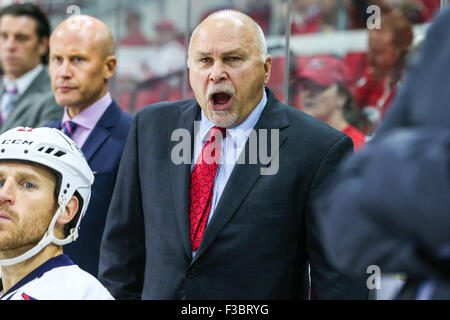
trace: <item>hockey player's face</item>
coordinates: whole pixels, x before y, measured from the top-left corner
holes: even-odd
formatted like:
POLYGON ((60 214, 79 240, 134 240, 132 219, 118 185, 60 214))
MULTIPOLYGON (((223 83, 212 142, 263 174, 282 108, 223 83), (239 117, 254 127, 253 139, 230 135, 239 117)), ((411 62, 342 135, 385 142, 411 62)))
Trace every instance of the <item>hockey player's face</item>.
POLYGON ((0 259, 13 258, 27 251, 33 247, 41 240, 45 233, 56 210, 56 203, 54 194, 56 179, 53 173, 41 166, 22 162, 0 162, 0 259))

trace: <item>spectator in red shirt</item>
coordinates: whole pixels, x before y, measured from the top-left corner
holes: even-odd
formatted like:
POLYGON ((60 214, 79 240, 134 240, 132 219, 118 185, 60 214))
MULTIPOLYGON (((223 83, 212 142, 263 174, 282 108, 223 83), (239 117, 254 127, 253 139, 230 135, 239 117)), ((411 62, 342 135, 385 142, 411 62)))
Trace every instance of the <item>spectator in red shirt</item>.
POLYGON ((377 29, 369 30, 369 54, 369 64, 366 69, 362 78, 357 81, 353 91, 354 98, 357 104, 364 112, 372 124, 366 129, 366 133, 370 133, 382 119, 396 93, 398 84, 402 76, 406 59, 407 51, 413 40, 413 32, 411 24, 400 11, 394 11, 381 15, 381 28, 377 29))
POLYGON ((311 58, 304 67, 300 69, 299 77, 300 87, 300 94, 302 103, 301 110, 310 115, 326 123, 332 127, 345 133, 353 140, 355 150, 358 150, 364 146, 365 142, 365 136, 356 126, 360 126, 361 113, 354 105, 352 96, 348 88, 349 82, 349 70, 342 60, 333 56, 319 56, 311 58))

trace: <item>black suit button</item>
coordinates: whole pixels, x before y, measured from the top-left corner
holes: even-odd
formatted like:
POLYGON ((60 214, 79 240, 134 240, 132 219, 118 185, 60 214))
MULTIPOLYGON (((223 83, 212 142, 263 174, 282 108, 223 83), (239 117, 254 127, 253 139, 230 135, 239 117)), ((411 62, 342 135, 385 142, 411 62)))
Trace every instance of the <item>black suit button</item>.
POLYGON ((186 278, 189 279, 193 279, 196 275, 195 270, 193 268, 189 268, 186 272, 186 278))

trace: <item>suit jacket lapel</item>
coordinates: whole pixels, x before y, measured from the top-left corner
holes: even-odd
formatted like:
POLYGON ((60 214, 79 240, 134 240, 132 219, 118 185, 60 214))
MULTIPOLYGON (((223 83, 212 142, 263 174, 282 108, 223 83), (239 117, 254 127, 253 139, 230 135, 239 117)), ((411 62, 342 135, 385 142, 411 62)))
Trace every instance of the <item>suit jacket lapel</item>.
POLYGON ((189 106, 182 106, 180 113, 177 114, 168 122, 174 124, 168 127, 168 134, 169 147, 167 151, 169 159, 171 159, 173 148, 182 141, 171 141, 171 136, 174 131, 178 129, 184 129, 185 133, 189 133, 188 137, 190 146, 191 151, 189 155, 189 163, 176 164, 169 160, 169 170, 173 201, 175 208, 176 218, 180 234, 188 260, 189 262, 192 258, 192 254, 190 242, 189 202, 190 172, 193 149, 194 133, 194 122, 198 117, 200 113, 200 108, 194 98, 189 106))
MULTIPOLYGON (((251 164, 247 161, 243 164, 236 164, 223 192, 209 224, 206 229, 201 243, 194 259, 194 262, 200 256, 213 241, 220 231, 227 223, 236 212, 248 193, 261 175, 261 170, 265 165, 261 164, 258 159, 257 164, 251 164)), ((268 96, 267 104, 258 121, 254 128, 258 134, 258 129, 279 129, 279 149, 287 138, 287 130, 282 130, 290 125, 284 107, 269 90, 267 90, 268 96)), ((244 150, 248 156, 249 144, 248 139, 244 150)), ((269 137, 266 144, 270 144, 269 137)), ((271 157, 275 155, 272 150, 271 157)), ((269 146, 267 150, 271 150, 269 146)))
POLYGON ((93 130, 84 144, 82 150, 88 162, 99 149, 102 144, 106 139, 109 135, 109 128, 115 125, 120 114, 120 109, 114 101, 113 101, 104 113, 97 123, 93 130))

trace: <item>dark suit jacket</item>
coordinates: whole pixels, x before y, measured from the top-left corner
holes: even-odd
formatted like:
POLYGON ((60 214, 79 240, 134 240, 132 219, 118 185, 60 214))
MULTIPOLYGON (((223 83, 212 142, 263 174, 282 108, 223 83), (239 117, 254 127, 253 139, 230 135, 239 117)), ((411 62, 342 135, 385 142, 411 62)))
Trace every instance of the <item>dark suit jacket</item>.
MULTIPOLYGON (((33 127, 39 127, 44 125, 51 121, 59 119, 63 116, 63 108, 56 103, 51 86, 50 78, 46 66, 31 83, 25 92, 19 97, 4 123, 0 125, 0 133, 1 133, 18 126, 33 127)), ((3 84, 0 82, 0 88, 1 96, 4 92, 3 84)))
POLYGON ((308 259, 311 263, 312 277, 312 296, 319 298, 363 297, 353 283, 346 283, 330 268, 323 256, 316 232, 316 220, 311 208, 312 201, 321 191, 326 179, 334 170, 343 156, 353 148, 351 140, 344 134, 337 131, 295 109, 281 104, 268 89, 268 102, 254 129, 279 129, 279 172, 274 175, 260 175, 261 164, 236 164, 225 188, 194 259, 192 257, 189 236, 189 202, 190 164, 175 165, 171 160, 172 148, 180 142, 171 140, 171 133, 180 128, 188 130, 193 140, 193 121, 199 119, 200 108, 195 99, 151 105, 138 112, 133 122, 118 173, 118 180, 109 211, 101 248, 99 278, 117 299, 284 299, 305 298, 308 294, 308 259))
MULTIPOLYGON (((118 105, 113 101, 102 116, 84 144, 82 150, 87 160, 89 165, 94 172, 95 179, 92 188, 91 198, 87 211, 80 224, 80 234, 78 239, 74 243, 64 246, 64 252, 70 256, 72 260, 84 270, 97 277, 98 272, 99 250, 107 212, 115 183, 118 168, 123 149, 132 120, 132 116, 122 111, 118 105)), ((56 128, 60 128, 60 121, 49 123, 47 126, 56 128)))
POLYGON ((414 279, 418 286, 425 279, 430 279, 440 286, 443 282, 448 287, 450 283, 450 251, 448 247, 450 240, 449 224, 450 220, 450 173, 449 169, 450 151, 450 129, 430 128, 395 129, 381 139, 373 142, 350 159, 340 169, 332 188, 320 202, 320 212, 324 214, 321 220, 324 240, 331 261, 343 272, 359 272, 372 265, 378 265, 382 273, 405 273, 409 279, 414 279), (348 231, 349 225, 353 225, 352 232, 348 231))

